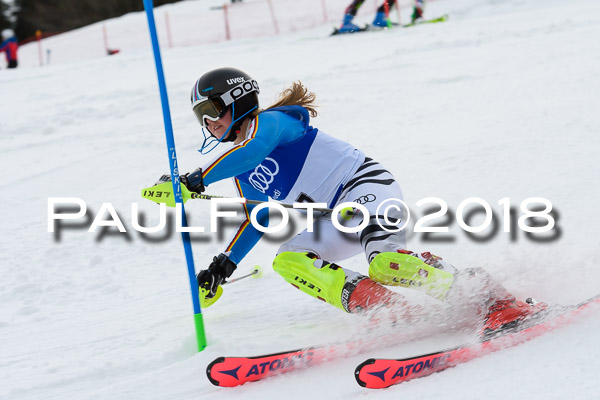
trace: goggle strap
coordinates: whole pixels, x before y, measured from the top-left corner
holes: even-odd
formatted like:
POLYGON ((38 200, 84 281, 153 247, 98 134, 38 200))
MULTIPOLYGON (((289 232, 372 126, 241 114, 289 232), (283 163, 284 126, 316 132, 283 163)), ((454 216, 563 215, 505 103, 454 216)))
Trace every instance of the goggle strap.
MULTIPOLYGON (((234 124, 251 112, 259 107, 255 106, 244 114, 236 119, 232 121, 225 133, 219 140, 211 134, 209 130, 209 137, 207 137, 206 132, 209 129, 202 127, 204 139, 201 149, 197 150, 203 155, 205 155, 209 153, 213 150, 229 135, 234 124), (209 150, 205 150, 213 143, 215 143, 209 150)), ((232 104, 232 116, 235 112, 235 104, 232 104)))
MULTIPOLYGON (((231 129, 235 122, 239 121, 239 118, 231 122, 228 128, 222 137, 218 139, 212 135, 209 130, 210 138, 207 137, 206 132, 203 126, 202 129, 204 137, 204 141, 202 147, 198 150, 203 156, 209 153, 213 150, 231 133, 231 129), (213 143, 216 143, 208 150, 206 151, 204 150, 213 143), (213 139, 207 143, 206 143, 208 139, 213 139)), ((235 112, 235 106, 236 105, 232 104, 232 116, 235 112)), ((205 129, 208 131, 208 128, 205 129)))
POLYGON ((209 153, 216 148, 221 141, 217 139, 213 136, 211 135, 207 136, 205 132, 205 128, 202 128, 203 133, 204 135, 204 139, 203 143, 201 147, 198 151, 203 155, 205 155, 209 153), (210 149, 206 150, 206 149, 210 147, 210 149))

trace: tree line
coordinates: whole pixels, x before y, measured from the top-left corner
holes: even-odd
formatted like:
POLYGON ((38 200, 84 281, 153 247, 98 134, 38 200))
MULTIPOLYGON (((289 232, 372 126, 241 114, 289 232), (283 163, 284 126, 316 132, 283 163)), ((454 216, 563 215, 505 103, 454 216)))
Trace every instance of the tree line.
MULTIPOLYGON (((14 30, 17 37, 20 41, 35 35, 36 31, 40 30, 44 33, 59 33, 82 27, 103 20, 120 16, 132 12, 144 10, 143 0, 11 0, 0 0, 0 29, 10 28, 14 30)), ((173 3, 182 0, 154 0, 154 7, 169 3, 173 3)))

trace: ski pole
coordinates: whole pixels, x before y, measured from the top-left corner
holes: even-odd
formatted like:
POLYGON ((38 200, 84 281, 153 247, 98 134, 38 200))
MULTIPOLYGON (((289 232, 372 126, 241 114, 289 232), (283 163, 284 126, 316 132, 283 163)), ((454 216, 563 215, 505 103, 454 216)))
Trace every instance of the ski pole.
POLYGON ((200 301, 203 308, 207 308, 214 304, 222 295, 224 290, 223 287, 228 284, 237 282, 246 278, 251 277, 258 278, 262 276, 263 272, 260 266, 255 265, 253 271, 249 273, 222 283, 218 286, 215 293, 211 298, 207 298, 208 291, 205 287, 200 289, 200 301))
MULTIPOLYGON (((167 181, 142 190, 142 197, 157 203, 164 203, 170 207, 175 207, 175 201, 171 182, 167 181)), ((184 203, 190 199, 199 199, 203 200, 220 199, 232 199, 232 197, 222 196, 218 195, 202 194, 191 192, 183 185, 181 185, 181 193, 184 203)), ((245 204, 258 205, 265 203, 269 201, 262 201, 245 199, 245 204)), ((317 207, 312 209, 317 212, 331 213, 333 210, 329 208, 321 208, 317 207)), ((292 204, 276 203, 285 208, 294 208, 292 204)))
MULTIPOLYGON (((215 195, 203 194, 191 193, 191 198, 194 199, 210 200, 213 199, 231 199, 231 197, 215 195)), ((261 201, 255 200, 245 199, 245 204, 255 205, 259 205, 265 203, 269 203, 269 201, 261 201)), ((333 210, 329 208, 320 208, 316 207, 311 210, 318 212, 331 213, 333 210)), ((276 203, 283 207, 291 209, 295 207, 290 204, 280 203, 276 203)))
POLYGON ((255 266, 253 271, 247 274, 227 281, 222 284, 223 285, 230 284, 241 280, 249 277, 253 276, 256 278, 262 276, 262 271, 259 265, 255 266))
MULTIPOLYGON (((171 182, 167 181, 142 190, 142 197, 160 204, 160 203, 164 203, 169 207, 175 207, 176 202, 173 195, 173 191, 171 182)), ((185 185, 181 185, 181 196, 183 200, 183 203, 190 199, 212 200, 213 199, 233 199, 232 197, 206 194, 199 194, 188 190, 185 185)), ((356 214, 356 211, 350 207, 348 207, 339 211, 342 218, 347 219, 356 214)), ((244 204, 257 205, 265 204, 271 202, 267 201, 252 200, 244 198, 244 204)), ((333 209, 329 208, 315 207, 310 209, 314 212, 333 213, 333 209)), ((273 203, 289 209, 299 208, 291 204, 279 203, 273 203)))

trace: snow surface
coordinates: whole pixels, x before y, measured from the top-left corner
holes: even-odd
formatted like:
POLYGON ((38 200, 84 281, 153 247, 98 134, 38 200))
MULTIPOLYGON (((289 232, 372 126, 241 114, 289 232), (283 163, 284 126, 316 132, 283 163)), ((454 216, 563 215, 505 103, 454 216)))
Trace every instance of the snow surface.
MULTIPOLYGON (((36 43, 22 47, 20 69, 0 72, 0 161, 3 169, 0 256, 0 399, 316 398, 507 399, 599 399, 600 313, 596 309, 569 326, 532 341, 431 376, 378 392, 360 388, 352 377, 355 366, 370 356, 404 357, 459 344, 462 339, 439 327, 430 332, 405 326, 396 343, 234 389, 216 388, 205 377, 205 366, 219 355, 254 355, 359 337, 374 339, 379 332, 365 320, 320 303, 287 285, 269 266, 281 241, 303 227, 301 218, 293 231, 263 240, 243 262, 236 275, 248 272, 254 264, 264 266, 264 277, 226 286, 223 298, 204 313, 209 347, 197 354, 184 255, 179 234, 169 231, 144 236, 133 230, 131 204, 137 201, 149 227, 159 222, 157 206, 140 198, 140 191, 169 170, 155 70, 143 12, 106 21, 110 47, 121 49, 118 55, 105 57, 100 23, 45 40, 44 52, 51 47, 50 64, 40 68, 36 43), (47 229, 48 197, 79 197, 87 203, 89 220, 72 221, 53 235, 47 229), (115 228, 86 232, 103 203, 112 203, 129 232, 120 234, 115 228)), ((311 5, 312 19, 282 0, 273 1, 282 21, 304 21, 289 31, 290 22, 280 22, 281 33, 275 36, 264 0, 232 6, 231 19, 238 18, 231 42, 210 36, 222 33, 222 11, 207 9, 217 1, 187 1, 156 9, 160 32, 164 9, 170 11, 174 48, 167 48, 163 30, 161 43, 179 159, 182 171, 190 171, 207 161, 196 151, 202 141, 199 127, 189 108, 189 89, 200 74, 218 66, 236 66, 250 73, 260 83, 263 106, 294 80, 300 80, 319 96, 320 114, 312 124, 332 135, 348 140, 393 171, 416 217, 424 214, 414 203, 431 195, 445 200, 453 211, 467 197, 480 197, 492 205, 500 228, 486 241, 471 240, 453 219, 446 241, 425 240, 424 235, 410 234, 409 248, 437 253, 460 268, 481 266, 515 294, 559 304, 577 303, 597 293, 600 285, 598 218, 600 127, 598 96, 600 92, 600 6, 595 0, 440 0, 427 4, 426 16, 451 15, 447 23, 328 38, 348 1, 328 1, 330 11, 324 24, 320 1, 311 5), (558 213, 558 237, 545 242, 534 241, 518 229, 502 233, 502 208, 496 203, 507 196, 515 208, 527 197, 546 197, 558 213), (216 24, 214 30, 198 23, 177 23, 184 16, 216 24)), ((232 229, 220 235, 193 234, 196 269, 202 268, 222 249, 232 229)), ((191 225, 209 227, 209 204, 199 201, 186 204, 191 225)), ((367 266, 361 255, 342 262, 344 267, 367 273, 367 266)), ((356 20, 370 22, 376 4, 368 1, 356 20)), ((397 290, 416 303, 431 305, 432 301, 413 291, 397 290)), ((234 195, 229 181, 211 186, 210 193, 234 195)))

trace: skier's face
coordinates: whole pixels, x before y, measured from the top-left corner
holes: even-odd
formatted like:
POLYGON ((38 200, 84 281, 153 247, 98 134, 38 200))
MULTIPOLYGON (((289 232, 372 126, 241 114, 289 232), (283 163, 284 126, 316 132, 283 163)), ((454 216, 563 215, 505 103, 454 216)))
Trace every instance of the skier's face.
POLYGON ((208 119, 205 119, 206 126, 211 134, 218 139, 221 139, 229 127, 232 121, 231 108, 221 118, 215 121, 212 121, 208 119))

